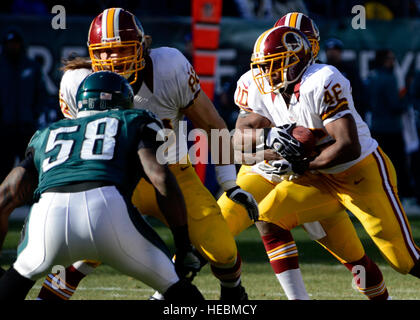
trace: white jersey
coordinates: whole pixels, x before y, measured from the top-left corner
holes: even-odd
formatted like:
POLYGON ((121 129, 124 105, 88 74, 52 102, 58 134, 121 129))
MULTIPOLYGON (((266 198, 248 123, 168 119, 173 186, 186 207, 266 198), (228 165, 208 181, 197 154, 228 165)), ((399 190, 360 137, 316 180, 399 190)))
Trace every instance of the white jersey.
POLYGON ((76 118, 77 114, 76 94, 80 84, 88 75, 92 73, 92 69, 80 68, 81 69, 67 70, 64 74, 60 83, 59 95, 60 107, 64 115, 68 118, 76 118))
MULTIPOLYGON (((168 163, 177 163, 187 155, 186 126, 180 127, 180 121, 184 116, 181 110, 192 104, 200 89, 198 79, 194 69, 182 53, 174 48, 163 47, 150 50, 150 56, 153 66, 153 90, 146 85, 144 80, 140 88, 134 97, 134 107, 138 109, 146 109, 154 113, 157 117, 163 121, 165 127, 173 129, 177 141, 169 146, 167 158, 168 163)), ((75 94, 79 85, 83 79, 80 74, 71 70, 64 73, 60 86, 60 98, 73 110, 78 110, 75 101, 75 94)))
POLYGON ((363 159, 375 150, 378 145, 371 135, 367 125, 355 109, 351 93, 351 87, 349 81, 333 66, 322 64, 313 64, 305 71, 299 84, 296 85, 288 108, 281 94, 268 94, 262 95, 254 82, 250 71, 246 73, 239 79, 235 95, 235 103, 244 110, 257 113, 267 118, 276 126, 292 123, 310 128, 317 138, 317 144, 321 145, 334 139, 325 130, 325 125, 342 117, 347 114, 351 114, 356 122, 361 150, 361 154, 358 159, 318 171, 326 173, 335 173, 342 172, 363 159))

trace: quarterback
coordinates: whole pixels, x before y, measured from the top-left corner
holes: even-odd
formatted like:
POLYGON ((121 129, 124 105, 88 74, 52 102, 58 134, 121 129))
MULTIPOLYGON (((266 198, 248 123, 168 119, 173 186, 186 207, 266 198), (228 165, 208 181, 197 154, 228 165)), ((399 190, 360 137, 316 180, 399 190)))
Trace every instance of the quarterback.
MULTIPOLYGON (((354 228, 346 212, 342 210, 331 217, 326 218, 319 221, 320 227, 311 223, 304 223, 303 227, 308 232, 311 239, 315 240, 330 252, 353 273, 357 284, 359 279, 358 270, 362 265, 366 275, 366 284, 358 284, 359 291, 370 299, 386 299, 388 295, 380 269, 366 254, 354 228)), ((297 248, 289 231, 283 230, 268 232, 263 237, 263 241, 267 249, 270 262, 285 292, 289 299, 304 299, 308 297, 300 274, 298 265, 297 248)), ((252 167, 243 165, 239 172, 237 182, 243 189, 253 194, 257 201, 261 201, 286 176, 281 176, 281 170, 270 165, 274 159, 278 161, 281 157, 270 149, 265 149, 264 154, 265 161, 252 167)), ((236 127, 238 133, 246 129, 262 128, 268 124, 263 117, 253 112, 248 103, 248 93, 254 82, 251 69, 238 80, 235 95, 235 102, 242 110, 237 120, 236 127)), ((319 34, 317 26, 312 19, 301 13, 293 12, 285 15, 276 22, 275 26, 283 26, 296 27, 306 36, 310 43, 312 52, 312 60, 316 60, 319 49, 319 34)), ((244 230, 253 223, 242 209, 226 197, 226 195, 222 195, 218 202, 231 231, 235 236, 244 230)), ((240 149, 244 148, 239 134, 239 140, 235 139, 240 149)), ((277 99, 283 99, 283 95, 277 94, 277 99)))
MULTIPOLYGON (((351 211, 359 220, 390 265, 399 272, 420 277, 419 250, 413 240, 409 223, 398 197, 395 170, 391 162, 371 136, 368 128, 354 108, 349 82, 334 66, 312 63, 308 41, 298 29, 281 26, 265 31, 256 41, 251 62, 251 68, 254 81, 248 88, 248 107, 256 121, 265 129, 260 141, 253 135, 243 137, 250 143, 263 145, 278 152, 283 158, 270 162, 280 175, 299 175, 296 179, 280 181, 259 203, 260 221, 256 223, 261 235, 288 230, 307 222, 336 217, 345 209, 351 211), (318 138, 319 153, 313 157, 303 156, 302 146, 290 133, 295 124, 310 128, 318 138)), ((384 286, 373 288, 363 288, 367 292, 382 293, 384 286)), ((269 257, 274 253, 266 246, 269 257)))
MULTIPOLYGON (((36 280, 47 273, 53 265, 65 265, 79 259, 88 258, 102 261, 164 293, 165 299, 179 301, 200 301, 204 300, 197 288, 188 280, 177 275, 191 271, 193 252, 188 238, 186 209, 182 194, 173 175, 165 165, 160 165, 156 159, 156 151, 160 144, 156 139, 156 133, 162 128, 161 123, 152 113, 144 110, 127 110, 133 107, 133 91, 127 80, 114 72, 102 71, 88 76, 79 87, 76 98, 79 108, 77 119, 62 120, 36 132, 29 143, 25 158, 16 170, 25 172, 17 182, 13 178, 17 176, 11 173, 2 185, 2 189, 22 183, 25 176, 38 176, 38 186, 34 194, 35 203, 32 207, 24 227, 16 261, 0 280, 0 300, 24 299, 36 280), (161 239, 136 211, 129 199, 140 176, 147 176, 155 188, 161 202, 163 211, 173 233, 180 262, 173 265, 168 250, 161 239)), ((200 265, 197 257, 195 265, 200 265)))
MULTIPOLYGON (((212 129, 225 129, 226 125, 207 96, 200 88, 199 80, 192 66, 177 49, 166 47, 150 49, 148 40, 138 19, 130 13, 120 8, 111 8, 105 10, 93 20, 89 31, 88 42, 90 57, 93 71, 112 70, 127 78, 134 90, 134 108, 151 110, 164 124, 167 128, 172 129, 176 136, 176 143, 169 146, 167 162, 181 189, 187 206, 189 235, 192 243, 202 257, 210 263, 213 274, 221 281, 221 299, 244 299, 247 295, 241 284, 241 261, 234 238, 230 232, 215 199, 200 181, 188 158, 186 138, 183 130, 179 130, 180 122, 186 115, 195 126, 208 132, 212 129)), ((226 192, 230 199, 244 206, 252 219, 258 219, 258 206, 252 195, 239 188, 236 183, 236 170, 233 164, 215 166, 219 183, 226 192)), ((65 72, 60 85, 60 97, 62 113, 68 117, 74 117, 77 113, 77 107, 74 103, 74 93, 82 80, 92 69, 74 68, 65 72)), ((134 190, 132 202, 144 214, 154 216, 167 223, 159 207, 153 187, 143 178, 134 190)), ((72 291, 84 276, 93 270, 97 262, 78 262, 66 270, 72 291)), ((40 299, 53 298, 67 299, 69 295, 53 289, 50 284, 53 276, 49 274, 39 295, 40 299)))

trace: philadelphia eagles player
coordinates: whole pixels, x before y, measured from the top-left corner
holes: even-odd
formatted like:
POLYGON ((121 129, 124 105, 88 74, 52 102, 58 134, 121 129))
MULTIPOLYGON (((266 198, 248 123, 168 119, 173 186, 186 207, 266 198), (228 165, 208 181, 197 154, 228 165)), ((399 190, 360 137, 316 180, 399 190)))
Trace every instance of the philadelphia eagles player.
POLYGON ((49 272, 54 265, 67 265, 81 259, 99 260, 163 293, 166 300, 200 301, 204 299, 196 287, 182 276, 199 268, 199 261, 191 252, 192 248, 188 236, 185 204, 176 180, 166 166, 159 164, 156 159, 156 151, 160 144, 155 137, 162 128, 160 121, 150 112, 143 110, 130 110, 133 106, 133 91, 127 80, 118 74, 108 71, 101 71, 88 76, 80 85, 76 98, 79 110, 77 119, 59 121, 35 133, 28 146, 25 160, 17 167, 17 174, 10 174, 0 187, 1 202, 0 211, 13 209, 16 197, 26 198, 31 189, 20 187, 25 176, 31 181, 38 176, 38 186, 34 194, 35 203, 25 224, 16 261, 0 280, 0 299, 24 299, 36 280, 49 272), (130 198, 140 176, 148 179, 154 186, 163 212, 173 233, 177 257, 175 266, 171 261, 169 251, 161 239, 141 217, 131 203, 130 198), (18 194, 16 190, 27 191, 24 195, 18 194), (20 177, 17 182, 13 177, 20 177))

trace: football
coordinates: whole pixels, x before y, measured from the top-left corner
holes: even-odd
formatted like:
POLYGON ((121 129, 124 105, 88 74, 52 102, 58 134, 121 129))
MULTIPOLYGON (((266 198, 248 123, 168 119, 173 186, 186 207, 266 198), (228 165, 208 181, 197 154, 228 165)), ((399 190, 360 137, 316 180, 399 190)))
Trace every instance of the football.
POLYGON ((312 154, 315 150, 316 140, 315 136, 310 129, 307 128, 302 126, 296 126, 292 131, 292 133, 293 137, 303 144, 305 152, 305 157, 308 156, 312 155, 312 154))

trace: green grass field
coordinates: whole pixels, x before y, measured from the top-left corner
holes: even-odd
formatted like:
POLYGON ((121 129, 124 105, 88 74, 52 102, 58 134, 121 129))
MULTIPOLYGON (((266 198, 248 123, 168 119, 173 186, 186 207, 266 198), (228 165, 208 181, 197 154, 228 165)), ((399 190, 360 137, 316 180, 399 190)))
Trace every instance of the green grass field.
MULTIPOLYGON (((298 245, 301 269, 307 290, 313 300, 349 300, 366 299, 352 287, 352 277, 350 272, 315 242, 311 241, 302 229, 298 228, 292 232, 298 245)), ((285 300, 286 298, 269 264, 257 231, 255 227, 251 227, 237 237, 237 244, 243 260, 243 270, 242 281, 247 290, 250 300, 285 300)), ((82 281, 72 299, 79 300, 146 300, 154 291, 139 281, 121 274, 107 266, 102 265, 82 281)), ((388 266, 373 243, 361 227, 358 221, 354 220, 356 228, 368 254, 378 264, 382 271, 390 294, 394 300, 420 300, 419 280, 407 275, 401 275, 388 266)), ((16 257, 16 249, 20 234, 21 224, 16 222, 11 224, 9 233, 5 242, 3 255, 0 259, 0 264, 7 269, 16 257)), ((207 299, 217 300, 219 296, 219 285, 217 279, 213 277, 207 264, 194 281, 207 299)), ((170 231, 158 222, 153 220, 152 224, 171 249, 173 249, 172 238, 170 231)), ((410 221, 416 243, 420 245, 420 218, 412 217, 410 221)), ((32 299, 36 298, 42 283, 43 279, 39 279, 27 298, 32 299)))

